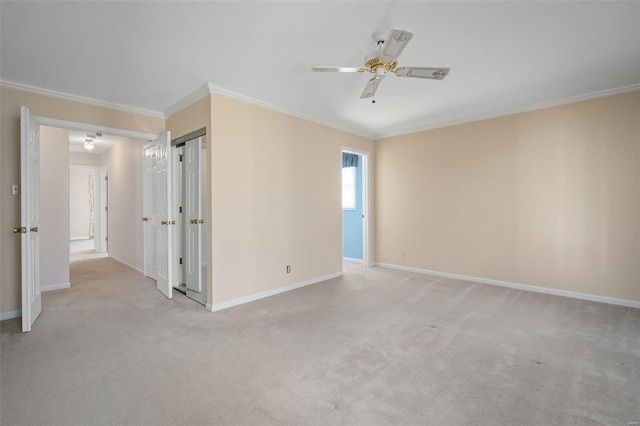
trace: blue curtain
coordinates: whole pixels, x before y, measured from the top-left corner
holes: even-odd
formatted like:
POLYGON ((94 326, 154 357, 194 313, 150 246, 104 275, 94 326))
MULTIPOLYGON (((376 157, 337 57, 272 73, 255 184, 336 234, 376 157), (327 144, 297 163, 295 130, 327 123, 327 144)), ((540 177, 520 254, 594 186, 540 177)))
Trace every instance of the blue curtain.
POLYGON ((352 167, 358 167, 358 157, 360 157, 356 154, 346 153, 342 153, 342 166, 343 168, 352 167))

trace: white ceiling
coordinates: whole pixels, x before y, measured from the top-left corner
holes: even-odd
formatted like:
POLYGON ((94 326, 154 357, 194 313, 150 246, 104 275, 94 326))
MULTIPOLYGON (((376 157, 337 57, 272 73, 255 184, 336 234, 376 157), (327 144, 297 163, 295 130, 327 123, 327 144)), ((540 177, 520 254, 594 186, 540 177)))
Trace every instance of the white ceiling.
POLYGON ((325 2, 303 1, 271 2, 1 2, 0 77, 5 84, 18 83, 106 102, 161 113, 206 82, 274 106, 338 126, 380 136, 517 111, 541 105, 640 88, 640 2, 385 2, 325 2), (314 65, 361 66, 365 54, 374 48, 372 32, 396 27, 416 32, 400 59, 400 65, 451 67, 451 74, 443 81, 388 77, 378 88, 376 105, 358 98, 369 76, 361 74, 311 73, 309 68, 314 65))
POLYGON ((94 140, 94 149, 90 151, 84 148, 84 143, 87 138, 87 132, 69 130, 69 151, 80 152, 91 154, 101 154, 109 149, 122 139, 121 137, 108 135, 104 135, 100 137, 96 137, 94 140))

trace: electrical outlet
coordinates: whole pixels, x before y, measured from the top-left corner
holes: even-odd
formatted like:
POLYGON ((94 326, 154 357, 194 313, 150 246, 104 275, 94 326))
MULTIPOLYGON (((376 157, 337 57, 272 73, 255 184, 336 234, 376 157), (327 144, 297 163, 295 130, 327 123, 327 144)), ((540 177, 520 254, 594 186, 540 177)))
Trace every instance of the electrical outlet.
POLYGON ((19 195, 19 185, 17 184, 12 184, 12 195, 19 195))
POLYGON ((289 273, 291 272, 291 267, 292 266, 288 265, 286 267, 286 272, 289 273))

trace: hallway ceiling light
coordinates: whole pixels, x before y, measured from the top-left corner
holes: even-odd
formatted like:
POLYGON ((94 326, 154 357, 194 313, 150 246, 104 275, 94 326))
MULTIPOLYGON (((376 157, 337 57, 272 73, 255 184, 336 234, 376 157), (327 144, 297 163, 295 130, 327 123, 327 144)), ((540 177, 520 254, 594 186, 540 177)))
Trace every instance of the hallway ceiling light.
POLYGON ((91 139, 85 139, 84 146, 85 149, 91 151, 89 150, 93 150, 95 146, 93 140, 91 139))

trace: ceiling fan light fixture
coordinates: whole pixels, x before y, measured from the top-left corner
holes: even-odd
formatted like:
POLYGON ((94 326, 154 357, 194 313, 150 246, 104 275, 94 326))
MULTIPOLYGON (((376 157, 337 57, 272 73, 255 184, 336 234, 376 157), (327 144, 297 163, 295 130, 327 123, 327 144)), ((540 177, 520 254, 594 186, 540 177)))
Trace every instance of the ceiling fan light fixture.
POLYGON ((84 146, 85 149, 90 151, 94 149, 95 147, 93 140, 89 139, 85 139, 84 146))

